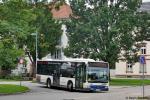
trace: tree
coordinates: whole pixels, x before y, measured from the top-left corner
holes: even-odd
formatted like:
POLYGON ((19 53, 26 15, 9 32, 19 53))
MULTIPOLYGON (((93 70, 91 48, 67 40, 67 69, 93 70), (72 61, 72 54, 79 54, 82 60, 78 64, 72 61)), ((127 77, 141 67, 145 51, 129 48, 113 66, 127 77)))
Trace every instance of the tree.
MULTIPOLYGON (((34 20, 32 25, 35 26, 36 31, 34 31, 38 33, 38 55, 40 59, 50 53, 52 53, 52 55, 55 50, 56 45, 60 44, 59 43, 59 42, 61 35, 62 31, 61 30, 61 22, 60 24, 57 20, 53 19, 53 17, 51 13, 51 9, 48 7, 51 5, 47 4, 45 6, 44 2, 37 2, 36 5, 35 9, 34 7, 34 12, 36 16, 36 19, 34 20)), ((35 44, 35 41, 33 41, 34 43, 33 42, 32 46, 30 42, 27 43, 31 51, 32 55, 36 54, 35 53, 34 50, 36 49, 31 47, 34 47, 33 44, 35 44)), ((29 37, 29 39, 31 39, 36 40, 34 39, 29 37)), ((35 59, 35 56, 34 57, 35 59)))
POLYGON ((144 41, 142 40, 150 41, 150 26, 149 28, 150 24, 150 13, 145 11, 141 11, 143 12, 138 12, 137 17, 137 21, 136 28, 135 32, 137 36, 136 36, 135 40, 138 41, 144 41))
MULTIPOLYGON (((52 2, 48 3, 47 0, 40 1, 36 0, 34 2, 32 1, 30 2, 33 7, 32 8, 34 16, 35 14, 35 19, 30 22, 32 28, 33 26, 34 31, 30 32, 30 34, 25 42, 25 45, 26 43, 28 49, 30 50, 30 53, 32 56, 35 63, 36 60, 35 42, 35 37, 31 36, 32 33, 36 33, 37 34, 38 42, 38 58, 40 59, 50 53, 53 54, 56 49, 56 45, 60 44, 59 43, 62 31, 61 30, 61 23, 56 20, 52 17, 51 9, 56 9, 56 7, 59 11, 59 6, 63 4, 64 2, 64 0, 54 0, 54 2, 52 2)), ((36 67, 34 62, 33 73, 34 71, 35 73, 35 67, 36 67)))
POLYGON ((30 22, 35 19, 35 15, 33 14, 32 5, 28 4, 26 1, 18 0, 8 0, 10 1, 5 1, 2 3, 0 5, 1 6, 0 9, 2 13, 0 15, 0 21, 6 22, 7 24, 7 26, 3 27, 4 30, 4 27, 7 32, 1 31, 1 34, 3 34, 7 35, 8 33, 12 35, 10 36, 15 36, 15 41, 18 47, 21 48, 23 47, 24 42, 27 38, 27 37, 30 33, 30 32, 34 30, 35 29, 32 29, 30 22), (9 27, 9 31, 8 29, 9 27))
POLYGON ((142 24, 138 21, 138 18, 139 14, 137 10, 140 6, 141 4, 141 0, 89 0, 71 0, 70 3, 71 7, 73 11, 73 15, 71 17, 71 22, 70 20, 66 23, 68 31, 69 41, 69 47, 65 49, 65 54, 69 56, 75 57, 79 57, 82 56, 91 58, 98 59, 109 62, 112 69, 115 65, 115 62, 117 62, 121 52, 122 51, 128 52, 129 51, 137 51, 132 48, 135 43, 137 42, 136 38, 141 36, 143 33, 138 32, 139 36, 135 30, 136 26, 142 24))
MULTIPOLYGON (((16 62, 17 57, 24 56, 24 46, 26 46, 28 50, 29 49, 34 60, 34 62, 36 58, 35 55, 35 37, 31 36, 31 34, 37 32, 38 34, 38 48, 39 58, 41 58, 45 56, 45 55, 49 53, 53 53, 55 49, 55 47, 59 42, 61 34, 61 24, 57 21, 52 18, 51 10, 50 12, 51 3, 45 3, 45 1, 39 2, 33 2, 21 0, 11 0, 7 1, 7 0, 0 3, 0 52, 0 67, 2 67, 2 69, 11 69, 16 67, 17 61, 16 62)), ((57 0, 57 6, 62 4, 63 0, 57 0)))
POLYGON ((32 17, 31 11, 29 10, 30 6, 31 5, 29 5, 23 1, 19 0, 10 0, 8 1, 3 1, 3 3, 0 3, 0 38, 0 65, 1 69, 10 70, 16 67, 17 63, 17 58, 24 55, 23 50, 23 43, 24 41, 27 37, 27 35, 31 28, 30 29, 29 23, 31 19, 28 18, 31 17, 32 17))
POLYGON ((10 70, 15 68, 18 62, 17 57, 21 57, 19 56, 23 55, 23 52, 20 48, 19 50, 12 45, 12 40, 8 38, 6 38, 1 42, 0 43, 0 68, 3 70, 10 70))

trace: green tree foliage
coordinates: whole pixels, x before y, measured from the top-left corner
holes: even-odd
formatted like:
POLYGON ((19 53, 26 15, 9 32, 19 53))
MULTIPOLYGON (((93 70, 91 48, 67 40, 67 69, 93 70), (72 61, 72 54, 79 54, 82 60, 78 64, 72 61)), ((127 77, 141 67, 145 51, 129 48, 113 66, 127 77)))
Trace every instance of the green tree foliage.
POLYGON ((7 70, 14 69, 16 66, 18 62, 17 57, 21 56, 23 53, 22 49, 18 49, 12 46, 12 41, 9 39, 4 39, 2 44, 2 42, 0 42, 0 68, 3 70, 7 70))
MULTIPOLYGON (((32 6, 26 2, 22 0, 10 0, 8 1, 4 1, 4 2, 0 4, 0 19, 2 26, 0 31, 4 36, 4 34, 7 35, 8 33, 12 35, 10 36, 15 36, 15 39, 17 44, 19 48, 22 48, 25 40, 27 39, 27 35, 31 33, 30 32, 32 29, 30 23, 31 21, 35 19, 35 15, 34 15, 32 10, 32 6)), ((5 36, 4 37, 5 39, 5 36)))
MULTIPOLYGON (((137 29, 135 33, 135 28, 141 29, 138 25, 142 25, 142 23, 138 20, 139 12, 137 12, 137 10, 140 6, 141 4, 141 0, 70 0, 70 4, 73 11, 73 15, 71 17, 71 21, 66 22, 67 26, 69 39, 69 47, 65 49, 65 54, 69 56, 76 57, 80 57, 82 56, 97 59, 97 58, 101 60, 106 61, 110 63, 110 67, 113 68, 115 63, 118 59, 122 50, 123 51, 127 52, 123 55, 126 56, 128 51, 137 51, 132 48, 135 42, 137 42, 140 38, 142 34, 147 34, 144 32, 140 33, 137 29), (107 2, 111 1, 110 4, 107 2), (139 35, 136 34, 138 33, 139 35)), ((142 17, 139 19, 143 21, 142 17)), ((144 21, 147 21, 146 17, 144 21)), ((146 29, 148 25, 144 27, 146 29)), ((142 40, 145 39, 144 36, 142 40)), ((146 14, 145 17, 147 16, 146 14)))
POLYGON ((135 40, 138 41, 144 41, 142 40, 150 41, 150 12, 142 11, 143 12, 138 12, 137 17, 137 21, 136 28, 135 32, 137 36, 136 36, 135 40))
POLYGON ((15 68, 15 67, 17 63, 17 57, 19 57, 23 55, 23 51, 22 46, 23 48, 23 41, 28 37, 26 37, 26 33, 28 33, 29 29, 30 29, 28 24, 29 20, 27 20, 27 16, 29 18, 30 11, 28 11, 29 7, 25 2, 17 0, 11 0, 7 1, 3 1, 3 3, 0 3, 0 38, 0 67, 2 67, 2 69, 6 69, 4 70, 15 68))
POLYGON ((0 65, 1 67, 14 68, 17 63, 16 61, 17 57, 25 55, 22 53, 24 52, 23 48, 26 44, 27 47, 30 51, 35 61, 35 37, 30 35, 33 33, 37 32, 38 34, 38 40, 39 56, 40 58, 44 56, 49 53, 53 52, 56 45, 57 45, 60 38, 61 32, 61 25, 57 21, 52 18, 52 15, 49 8, 50 3, 40 2, 33 2, 21 0, 4 0, 0 5, 0 54, 0 65))

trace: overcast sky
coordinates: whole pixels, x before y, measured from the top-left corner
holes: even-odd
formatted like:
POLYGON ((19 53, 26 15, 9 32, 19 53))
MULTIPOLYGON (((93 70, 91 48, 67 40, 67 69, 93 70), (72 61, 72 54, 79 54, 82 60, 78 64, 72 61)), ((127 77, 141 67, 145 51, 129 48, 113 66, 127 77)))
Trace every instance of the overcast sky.
POLYGON ((150 2, 150 0, 143 0, 143 2, 150 2))
POLYGON ((143 0, 143 2, 150 2, 150 0, 143 0))
MULTIPOLYGON (((144 2, 150 2, 150 0, 141 0, 144 2)), ((68 2, 70 0, 65 0, 68 2)))

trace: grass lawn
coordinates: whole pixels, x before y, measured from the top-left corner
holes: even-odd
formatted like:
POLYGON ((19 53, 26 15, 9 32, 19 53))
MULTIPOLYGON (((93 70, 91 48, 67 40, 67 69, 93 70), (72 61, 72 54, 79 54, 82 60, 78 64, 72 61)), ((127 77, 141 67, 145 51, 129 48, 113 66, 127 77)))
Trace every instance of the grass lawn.
POLYGON ((0 94, 12 94, 16 93, 25 92, 29 90, 29 88, 24 86, 15 85, 9 84, 0 84, 0 94))
MULTIPOLYGON (((138 86, 142 85, 142 80, 140 79, 111 79, 110 84, 112 86, 138 86)), ((146 80, 145 78, 144 83, 146 85, 150 85, 150 80, 146 80)))

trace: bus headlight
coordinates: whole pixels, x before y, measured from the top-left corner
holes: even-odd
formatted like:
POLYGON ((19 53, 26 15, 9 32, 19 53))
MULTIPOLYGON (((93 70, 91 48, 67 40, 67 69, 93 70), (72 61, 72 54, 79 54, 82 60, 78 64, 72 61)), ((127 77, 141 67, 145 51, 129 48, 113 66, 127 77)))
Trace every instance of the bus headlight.
POLYGON ((89 88, 89 84, 88 83, 84 83, 83 86, 83 88, 89 88))

